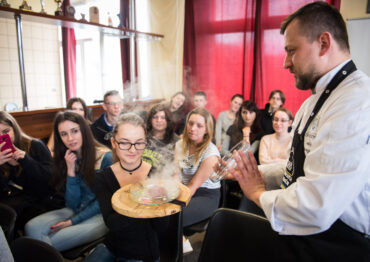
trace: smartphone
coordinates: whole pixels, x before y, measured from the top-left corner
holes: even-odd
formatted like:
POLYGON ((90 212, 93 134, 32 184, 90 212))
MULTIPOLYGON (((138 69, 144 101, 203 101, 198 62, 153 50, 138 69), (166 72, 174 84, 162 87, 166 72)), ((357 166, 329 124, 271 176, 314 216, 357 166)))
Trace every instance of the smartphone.
POLYGON ((1 145, 4 141, 5 143, 1 149, 1 151, 3 151, 9 148, 11 149, 11 153, 14 153, 15 151, 15 147, 14 147, 12 142, 11 141, 9 134, 5 133, 7 134, 0 135, 0 143, 1 145))

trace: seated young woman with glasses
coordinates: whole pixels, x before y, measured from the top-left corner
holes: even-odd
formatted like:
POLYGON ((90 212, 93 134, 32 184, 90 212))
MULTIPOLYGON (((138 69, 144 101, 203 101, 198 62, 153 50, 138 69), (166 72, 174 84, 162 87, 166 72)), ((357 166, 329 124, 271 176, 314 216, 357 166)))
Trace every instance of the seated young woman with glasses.
POLYGON ((289 128, 292 124, 293 120, 293 115, 288 109, 284 108, 278 108, 274 113, 272 118, 273 128, 275 133, 268 135, 263 136, 260 143, 259 148, 259 160, 260 164, 267 164, 279 162, 285 162, 288 160, 292 139, 292 135, 288 132, 289 128))
POLYGON ((134 113, 127 113, 120 116, 116 124, 113 129, 111 139, 114 164, 96 173, 95 191, 98 199, 105 223, 110 230, 103 244, 99 244, 91 254, 86 258, 85 262, 90 262, 97 261, 102 262, 113 261, 159 261, 159 245, 157 232, 162 226, 166 227, 164 218, 148 219, 138 219, 125 216, 118 213, 112 208, 111 199, 114 193, 123 186, 145 180, 153 170, 152 166, 148 163, 142 160, 142 155, 146 146, 146 129, 143 119, 138 115, 134 113))

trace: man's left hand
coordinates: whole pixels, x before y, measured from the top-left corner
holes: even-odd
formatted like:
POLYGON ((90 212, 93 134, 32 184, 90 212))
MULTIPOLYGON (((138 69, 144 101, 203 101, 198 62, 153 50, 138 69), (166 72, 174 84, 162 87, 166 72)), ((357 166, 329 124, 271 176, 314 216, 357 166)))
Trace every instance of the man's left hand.
POLYGON ((236 161, 238 169, 230 169, 230 172, 235 178, 238 182, 242 190, 246 197, 256 203, 260 208, 261 206, 259 200, 262 193, 266 191, 264 175, 258 170, 257 162, 252 152, 248 150, 248 157, 244 155, 242 151, 232 153, 236 161))

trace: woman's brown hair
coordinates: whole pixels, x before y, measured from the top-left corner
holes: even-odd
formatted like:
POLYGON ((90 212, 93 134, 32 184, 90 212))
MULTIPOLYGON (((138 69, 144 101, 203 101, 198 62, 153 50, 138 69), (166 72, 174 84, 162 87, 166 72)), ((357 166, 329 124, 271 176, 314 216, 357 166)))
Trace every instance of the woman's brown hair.
POLYGON ((188 136, 188 122, 191 116, 197 114, 201 116, 205 119, 206 129, 206 133, 203 140, 200 144, 196 146, 195 161, 195 163, 197 163, 205 149, 206 149, 211 142, 213 137, 214 124, 213 121, 212 116, 209 112, 209 111, 204 108, 196 108, 189 113, 186 119, 186 122, 184 131, 183 135, 184 147, 184 152, 187 152, 189 148, 191 142, 188 136))

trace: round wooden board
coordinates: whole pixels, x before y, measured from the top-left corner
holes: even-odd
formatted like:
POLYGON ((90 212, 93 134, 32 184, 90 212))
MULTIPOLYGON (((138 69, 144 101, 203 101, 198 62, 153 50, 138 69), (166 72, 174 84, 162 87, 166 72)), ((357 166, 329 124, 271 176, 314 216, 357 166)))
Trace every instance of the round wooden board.
MULTIPOLYGON (((140 204, 132 200, 130 196, 130 191, 131 183, 121 188, 114 193, 112 197, 112 206, 114 210, 118 213, 129 217, 138 218, 151 218, 168 216, 176 213, 181 211, 181 206, 176 204, 170 203, 166 203, 158 205, 146 205, 140 204)), ((184 185, 179 183, 180 194, 176 200, 186 203, 186 206, 189 202, 191 197, 189 188, 184 185)))

